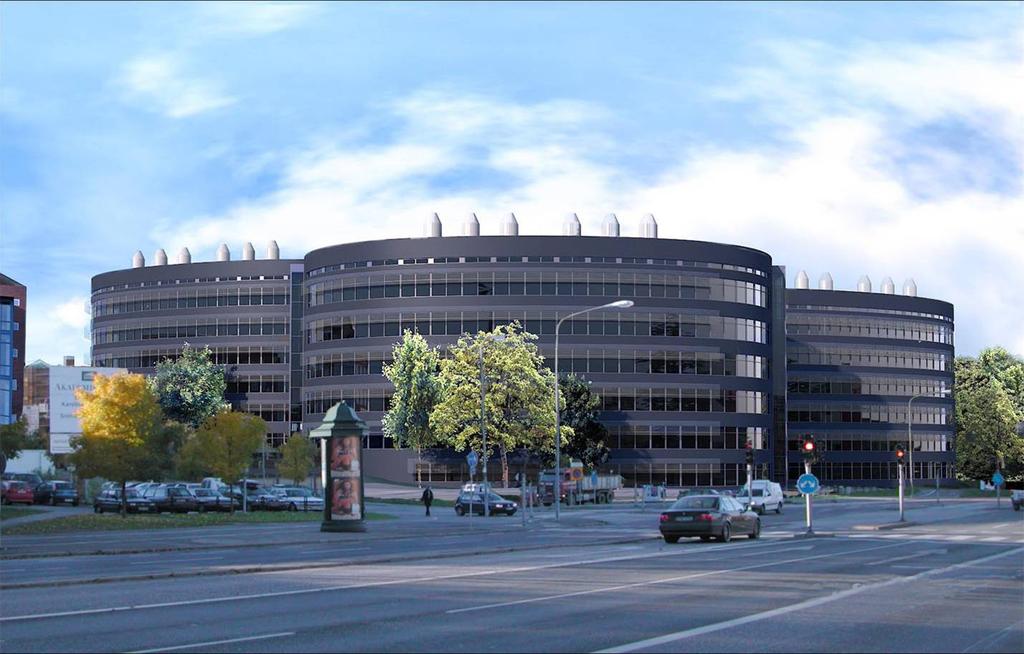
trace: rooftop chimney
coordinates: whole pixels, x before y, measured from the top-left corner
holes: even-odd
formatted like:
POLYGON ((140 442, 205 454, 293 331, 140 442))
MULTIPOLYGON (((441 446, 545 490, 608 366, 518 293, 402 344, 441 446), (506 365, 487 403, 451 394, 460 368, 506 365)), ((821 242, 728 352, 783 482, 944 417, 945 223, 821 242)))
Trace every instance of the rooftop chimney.
POLYGON ((144 256, 140 250, 133 255, 132 262, 132 268, 141 268, 145 266, 145 260, 144 256))
POLYGON ((646 214, 642 219, 640 223, 640 237, 645 238, 658 238, 658 226, 653 214, 646 214))
POLYGON ((480 236, 480 223, 475 213, 472 213, 466 217, 462 224, 462 236, 480 236))
POLYGON ((795 284, 795 288, 800 289, 809 289, 809 277, 805 271, 802 270, 797 274, 795 284))
POLYGON ((581 224, 576 213, 570 213, 572 214, 567 214, 562 223, 562 235, 571 236, 581 236, 581 224))
POLYGON ((280 258, 280 252, 279 247, 276 240, 271 240, 267 247, 267 258, 272 260, 276 260, 280 258))
POLYGON ((191 264, 191 255, 189 250, 187 247, 183 247, 180 251, 178 257, 177 264, 191 264))
POLYGON ((154 265, 160 266, 164 266, 168 264, 168 258, 166 253, 164 249, 160 248, 155 252, 154 257, 154 265))
POLYGON ((437 213, 434 213, 424 221, 422 233, 423 237, 442 237, 442 224, 437 213))
POLYGON ((872 287, 870 279, 867 275, 863 275, 858 282, 857 290, 860 292, 871 293, 872 287))
POLYGON ((834 290, 834 285, 832 276, 827 272, 822 274, 819 280, 819 290, 834 290))
POLYGON ((504 236, 518 236, 519 230, 519 225, 514 213, 509 213, 501 219, 500 228, 500 234, 504 236))
POLYGON ((217 252, 217 260, 222 262, 226 261, 230 261, 230 251, 226 243, 222 243, 217 252))
POLYGON ((912 278, 908 278, 905 282, 903 288, 903 293, 905 296, 916 297, 917 295, 917 287, 915 282, 912 278))
POLYGON ((245 260, 255 260, 255 253, 254 248, 251 242, 246 242, 243 248, 242 259, 245 260))
POLYGON ((620 237, 620 224, 614 212, 606 215, 602 222, 602 236, 609 237, 620 237))
POLYGON ((893 281, 890 276, 886 276, 883 280, 881 284, 881 292, 884 294, 895 294, 895 286, 893 281))

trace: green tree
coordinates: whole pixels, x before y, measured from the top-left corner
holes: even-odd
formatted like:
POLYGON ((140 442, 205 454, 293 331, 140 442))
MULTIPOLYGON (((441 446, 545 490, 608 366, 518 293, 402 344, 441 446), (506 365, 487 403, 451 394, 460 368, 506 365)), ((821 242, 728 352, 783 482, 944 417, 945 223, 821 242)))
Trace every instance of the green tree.
POLYGON ((96 476, 121 483, 122 517, 126 514, 126 482, 131 479, 158 477, 162 469, 164 450, 168 429, 163 423, 161 410, 156 397, 143 375, 121 373, 109 377, 95 375, 93 391, 76 390, 76 396, 81 404, 78 414, 83 434, 72 439, 71 444, 74 449, 70 459, 81 476, 88 477, 96 476))
POLYGON ((151 382, 165 415, 172 420, 183 423, 195 429, 222 410, 225 406, 226 379, 223 369, 212 362, 212 353, 209 347, 194 349, 187 342, 177 360, 165 359, 157 364, 156 373, 151 382))
POLYGON ((565 447, 564 454, 580 461, 589 468, 596 468, 606 463, 611 453, 605 444, 608 433, 604 425, 597 421, 596 417, 601 405, 600 396, 593 392, 590 381, 571 374, 560 379, 559 384, 563 404, 560 411, 561 422, 572 429, 572 436, 565 447))
MULTIPOLYGON (((395 447, 413 448, 417 451, 418 461, 422 459, 422 450, 436 443, 430 424, 430 416, 440 399, 439 366, 439 356, 437 350, 429 346, 421 335, 406 330, 401 341, 393 346, 393 362, 384 367, 383 373, 394 387, 390 408, 382 419, 383 434, 392 438, 395 447)), ((420 483, 420 465, 417 469, 417 482, 420 483)))
POLYGON ((309 437, 297 432, 291 435, 285 444, 279 448, 282 457, 277 467, 284 478, 290 479, 297 485, 304 483, 313 469, 317 448, 309 437))
MULTIPOLYGON (((517 322, 474 335, 464 335, 449 350, 449 356, 441 361, 440 372, 441 400, 431 414, 430 425, 440 440, 459 451, 470 449, 481 453, 481 461, 486 461, 496 449, 501 457, 504 484, 508 484, 508 452, 521 448, 528 452, 546 451, 554 448, 554 375, 544 365, 544 360, 534 343, 536 336, 521 330, 517 322), (483 452, 480 424, 481 393, 480 382, 480 351, 482 347, 483 351, 487 440, 487 451, 483 452)), ((572 435, 571 427, 562 430, 563 441, 572 435)))
POLYGON ((16 457, 24 449, 28 449, 30 438, 27 433, 27 425, 23 418, 9 424, 0 425, 0 468, 0 472, 6 469, 6 465, 7 461, 16 457))
POLYGON ((262 418, 251 414, 225 410, 208 419, 185 445, 183 456, 193 464, 223 479, 233 487, 236 481, 244 477, 255 453, 260 450, 265 438, 266 424, 262 418))
POLYGON ((957 433, 955 445, 959 477, 971 479, 989 479, 994 469, 996 460, 1002 460, 1005 475, 1012 480, 1024 476, 1024 438, 1016 432, 1016 425, 1024 419, 1024 360, 1009 353, 1001 347, 991 347, 982 351, 977 358, 957 357, 954 366, 957 433))

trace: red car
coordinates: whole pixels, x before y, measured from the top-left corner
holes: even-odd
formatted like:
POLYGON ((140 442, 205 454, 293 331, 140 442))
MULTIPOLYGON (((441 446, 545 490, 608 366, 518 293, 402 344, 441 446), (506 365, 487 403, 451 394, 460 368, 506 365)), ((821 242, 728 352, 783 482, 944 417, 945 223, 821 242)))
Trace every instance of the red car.
POLYGON ((23 503, 30 504, 34 504, 34 494, 33 490, 27 483, 20 481, 6 481, 2 483, 4 487, 3 498, 3 504, 23 503))

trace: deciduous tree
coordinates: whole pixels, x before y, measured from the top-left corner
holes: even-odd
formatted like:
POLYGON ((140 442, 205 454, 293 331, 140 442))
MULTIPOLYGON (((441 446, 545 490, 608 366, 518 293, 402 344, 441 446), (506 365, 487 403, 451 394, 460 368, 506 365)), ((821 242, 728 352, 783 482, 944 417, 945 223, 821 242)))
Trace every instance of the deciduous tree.
POLYGON ((195 429, 225 408, 226 383, 224 370, 213 362, 211 350, 207 347, 195 349, 186 343, 179 358, 175 360, 165 359, 157 364, 156 373, 151 382, 164 412, 169 419, 185 424, 195 429))
POLYGON ((300 433, 293 433, 286 442, 280 447, 281 459, 278 468, 282 476, 291 480, 298 485, 304 483, 313 469, 314 461, 317 452, 317 448, 309 438, 300 433))
MULTIPOLYGON (((430 416, 440 399, 439 358, 437 350, 429 346, 422 336, 407 330, 400 341, 393 347, 393 363, 384 367, 384 374, 394 386, 390 407, 382 420, 383 434, 393 439, 395 447, 406 447, 417 450, 418 460, 422 458, 422 450, 434 444, 436 439, 430 425, 430 416)), ((419 484, 419 466, 417 466, 417 480, 419 484)))
POLYGON ((161 450, 168 432, 156 396, 143 375, 121 373, 108 377, 96 374, 92 391, 76 389, 76 396, 81 404, 78 414, 83 434, 72 439, 73 452, 70 457, 79 474, 86 477, 96 476, 121 483, 122 515, 126 513, 125 483, 131 479, 158 477, 164 463, 161 459, 167 453, 161 450))
POLYGON ((600 396, 593 392, 591 384, 588 380, 570 374, 560 379, 559 384, 563 404, 560 411, 562 424, 572 429, 572 437, 569 439, 563 453, 580 461, 589 468, 596 468, 604 464, 608 459, 610 451, 605 444, 608 431, 596 418, 601 405, 600 396))
POLYGON ((235 482, 244 476, 255 454, 263 444, 266 432, 266 422, 261 418, 251 414, 225 410, 208 419, 196 432, 194 436, 186 445, 190 459, 198 466, 210 471, 214 475, 222 478, 233 487, 235 482))
MULTIPOLYGON (((554 375, 544 365, 544 360, 534 343, 536 336, 521 330, 518 322, 496 327, 493 331, 463 336, 449 351, 449 356, 442 360, 440 370, 441 400, 432 413, 430 423, 438 438, 460 452, 469 449, 481 452, 481 461, 486 461, 496 449, 501 455, 504 484, 508 484, 508 452, 521 448, 532 453, 554 448, 554 375), (487 440, 488 450, 483 452, 481 431, 480 352, 483 348, 487 440), (494 337, 504 337, 498 342, 494 337)), ((570 427, 563 430, 563 441, 573 433, 570 427)))

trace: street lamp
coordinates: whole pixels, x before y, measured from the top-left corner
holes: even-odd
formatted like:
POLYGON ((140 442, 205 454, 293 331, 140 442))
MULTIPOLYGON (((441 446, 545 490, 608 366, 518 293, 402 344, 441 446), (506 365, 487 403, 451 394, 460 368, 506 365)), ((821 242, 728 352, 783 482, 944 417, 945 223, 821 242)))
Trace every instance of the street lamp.
POLYGON ((561 490, 560 451, 560 421, 558 351, 560 327, 565 320, 593 311, 603 309, 626 309, 634 306, 634 302, 630 300, 619 300, 603 305, 592 307, 572 313, 562 318, 556 323, 554 361, 555 391, 556 437, 555 475, 557 486, 554 491, 555 520, 559 520, 560 516, 561 490))
POLYGON ((479 348, 480 398, 480 424, 482 440, 482 455, 483 465, 482 478, 484 510, 484 517, 489 516, 489 491, 487 473, 488 464, 485 415, 485 386, 484 363, 483 353, 485 341, 498 342, 502 342, 506 340, 505 334, 488 334, 480 339, 479 348))
MULTIPOLYGON (((912 498, 914 494, 914 476, 913 459, 914 443, 912 435, 912 428, 911 405, 914 399, 922 397, 932 397, 932 394, 915 394, 908 401, 907 423, 908 429, 908 444, 907 442, 909 478, 912 498)), ((940 397, 950 395, 951 389, 945 388, 938 392, 940 397)))

